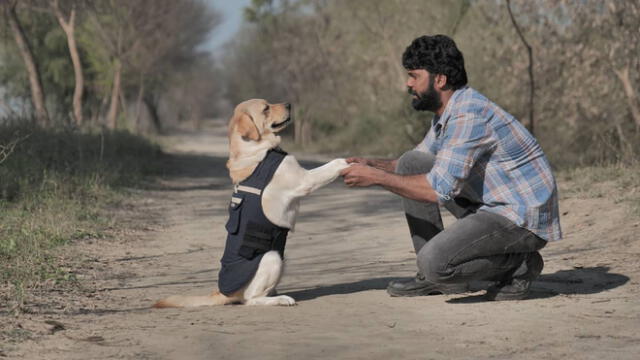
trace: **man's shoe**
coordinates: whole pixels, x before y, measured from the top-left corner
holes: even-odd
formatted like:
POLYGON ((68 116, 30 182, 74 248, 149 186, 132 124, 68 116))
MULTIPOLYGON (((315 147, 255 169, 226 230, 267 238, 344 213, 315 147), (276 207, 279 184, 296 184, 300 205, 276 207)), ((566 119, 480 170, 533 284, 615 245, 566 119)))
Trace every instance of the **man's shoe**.
POLYGON ((488 288, 485 296, 487 300, 501 301, 506 300, 524 300, 528 295, 532 281, 539 276, 544 266, 544 262, 541 256, 537 251, 529 254, 524 264, 526 264, 526 270, 523 271, 522 266, 504 280, 488 288), (519 272, 523 272, 523 274, 518 274, 519 272))
POLYGON ((414 278, 390 281, 387 288, 387 292, 393 297, 406 297, 430 295, 453 294, 463 293, 468 291, 468 284, 464 283, 460 284, 439 284, 428 281, 419 273, 414 278))

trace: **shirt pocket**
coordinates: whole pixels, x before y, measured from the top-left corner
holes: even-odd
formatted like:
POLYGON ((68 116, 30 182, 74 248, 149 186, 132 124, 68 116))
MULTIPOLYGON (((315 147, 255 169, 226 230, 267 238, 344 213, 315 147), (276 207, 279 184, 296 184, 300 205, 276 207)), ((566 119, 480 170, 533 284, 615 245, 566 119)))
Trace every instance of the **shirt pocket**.
POLYGON ((242 206, 244 202, 242 197, 238 196, 232 196, 231 201, 228 208, 229 216, 228 220, 225 226, 226 230, 231 234, 237 234, 239 230, 240 226, 241 218, 242 206))

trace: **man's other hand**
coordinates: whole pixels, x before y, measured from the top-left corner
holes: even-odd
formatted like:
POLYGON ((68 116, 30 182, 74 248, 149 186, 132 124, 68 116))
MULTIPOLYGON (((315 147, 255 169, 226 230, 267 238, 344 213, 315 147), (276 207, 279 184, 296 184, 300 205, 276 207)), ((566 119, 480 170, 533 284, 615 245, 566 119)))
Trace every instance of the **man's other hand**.
POLYGON ((384 176, 385 172, 381 170, 359 163, 353 162, 351 166, 342 170, 340 175, 344 177, 344 182, 347 186, 354 187, 367 187, 373 185, 378 184, 381 176, 384 176))
POLYGON ((360 157, 348 157, 347 159, 346 157, 346 162, 350 164, 359 164, 368 165, 368 161, 366 158, 360 157))

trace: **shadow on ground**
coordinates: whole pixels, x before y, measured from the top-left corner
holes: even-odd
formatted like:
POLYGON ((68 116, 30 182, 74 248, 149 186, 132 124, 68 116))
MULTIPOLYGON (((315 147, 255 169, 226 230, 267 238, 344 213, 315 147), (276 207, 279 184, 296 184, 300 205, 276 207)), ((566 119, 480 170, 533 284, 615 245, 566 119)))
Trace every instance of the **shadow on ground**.
POLYGON ((591 267, 579 268, 568 270, 560 270, 553 274, 543 274, 537 280, 537 284, 547 290, 555 292, 558 294, 593 294, 612 289, 623 285, 629 281, 629 277, 619 274, 609 272, 610 267, 597 266, 599 267, 591 267))
MULTIPOLYGON (((623 285, 629 281, 629 277, 619 274, 609 272, 610 267, 589 267, 566 270, 561 270, 551 274, 545 274, 541 275, 532 283, 529 299, 538 299, 554 297, 560 295, 593 294, 613 289, 623 285)), ((469 303, 485 301, 483 295, 473 295, 448 300, 449 303, 469 303)))
MULTIPOLYGON (((629 277, 620 274, 610 273, 608 267, 591 267, 568 270, 562 270, 552 274, 541 275, 532 285, 530 299, 548 298, 560 295, 587 294, 593 294, 612 289, 623 285, 629 281, 629 277)), ((284 293, 299 301, 309 300, 325 296, 350 294, 370 290, 381 290, 386 289, 388 282, 397 278, 394 277, 382 277, 353 282, 328 285, 284 293)), ((453 303, 469 303, 485 301, 483 294, 450 299, 446 302, 453 303)))
POLYGON ((388 282, 398 278, 392 277, 380 277, 382 278, 367 279, 354 282, 328 285, 315 287, 310 289, 282 293, 282 295, 287 295, 292 297, 298 301, 303 301, 325 296, 350 294, 370 290, 377 290, 386 289, 388 282))

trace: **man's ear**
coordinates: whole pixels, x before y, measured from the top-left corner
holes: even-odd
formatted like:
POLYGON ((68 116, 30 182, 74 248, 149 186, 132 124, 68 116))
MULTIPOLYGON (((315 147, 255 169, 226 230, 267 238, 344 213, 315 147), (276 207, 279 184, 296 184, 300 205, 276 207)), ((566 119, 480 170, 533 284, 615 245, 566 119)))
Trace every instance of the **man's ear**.
POLYGON ((236 120, 236 124, 237 130, 243 138, 248 138, 248 139, 256 141, 260 140, 260 134, 253 120, 249 114, 242 112, 236 120))
POLYGON ((448 80, 446 75, 442 74, 437 74, 434 80, 434 87, 438 89, 439 90, 448 90, 449 88, 447 81, 448 80))

